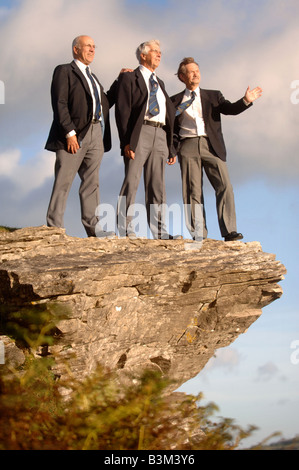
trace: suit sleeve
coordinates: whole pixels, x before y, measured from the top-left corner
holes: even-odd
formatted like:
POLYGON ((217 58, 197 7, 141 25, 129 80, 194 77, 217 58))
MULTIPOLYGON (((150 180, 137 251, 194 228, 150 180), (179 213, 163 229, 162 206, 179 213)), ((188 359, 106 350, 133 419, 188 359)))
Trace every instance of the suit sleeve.
POLYGON ((233 103, 232 103, 224 98, 224 97, 220 91, 218 91, 219 112, 225 115, 237 115, 248 109, 248 108, 252 106, 252 102, 250 105, 246 105, 243 100, 243 98, 233 103))
POLYGON ((77 129, 71 118, 69 111, 68 103, 69 99, 69 82, 68 73, 66 68, 62 66, 58 66, 54 71, 51 88, 51 95, 54 118, 55 121, 62 130, 65 136, 71 131, 77 129))
POLYGON ((106 93, 106 95, 108 99, 110 108, 114 106, 116 102, 117 96, 118 83, 118 79, 116 79, 113 83, 110 88, 106 93))
POLYGON ((117 93, 115 113, 116 118, 116 122, 119 134, 120 144, 122 149, 130 143, 129 121, 131 114, 132 92, 132 88, 130 76, 130 72, 121 74, 118 80, 117 93))

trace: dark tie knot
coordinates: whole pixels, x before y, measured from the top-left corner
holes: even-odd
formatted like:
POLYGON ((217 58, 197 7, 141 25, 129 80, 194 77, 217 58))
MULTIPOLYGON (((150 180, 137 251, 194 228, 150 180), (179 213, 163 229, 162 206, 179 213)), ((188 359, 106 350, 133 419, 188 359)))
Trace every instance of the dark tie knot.
POLYGON ((155 78, 154 74, 153 73, 150 77, 150 82, 153 89, 156 90, 158 88, 158 84, 155 78))

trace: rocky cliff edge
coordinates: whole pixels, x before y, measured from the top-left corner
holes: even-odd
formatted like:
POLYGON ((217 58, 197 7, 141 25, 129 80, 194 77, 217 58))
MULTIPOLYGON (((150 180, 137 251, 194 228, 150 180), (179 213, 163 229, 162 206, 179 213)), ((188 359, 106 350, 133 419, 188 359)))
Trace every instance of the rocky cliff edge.
POLYGON ((280 297, 283 291, 278 284, 284 277, 287 269, 272 254, 264 253, 259 242, 225 242, 208 239, 201 244, 186 240, 172 240, 124 239, 104 240, 93 238, 81 239, 67 236, 64 230, 42 226, 25 228, 9 233, 0 233, 0 272, 1 326, 0 335, 5 335, 5 325, 10 319, 10 313, 27 307, 34 308, 42 305, 51 310, 51 306, 58 306, 63 313, 56 325, 53 345, 48 347, 46 353, 55 355, 59 375, 63 374, 65 358, 74 374, 82 376, 92 371, 98 362, 113 370, 136 373, 148 367, 158 369, 175 381, 176 388, 199 373, 218 348, 228 346, 258 319, 264 307, 280 297))

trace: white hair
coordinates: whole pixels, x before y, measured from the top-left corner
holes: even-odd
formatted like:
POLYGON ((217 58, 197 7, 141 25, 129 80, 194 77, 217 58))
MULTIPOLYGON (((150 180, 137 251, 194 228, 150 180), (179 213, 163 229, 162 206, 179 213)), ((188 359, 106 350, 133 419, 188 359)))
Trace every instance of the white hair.
POLYGON ((82 37, 82 35, 81 35, 79 36, 78 36, 73 40, 72 45, 72 50, 75 47, 79 47, 80 45, 80 41, 82 37))
POLYGON ((160 47, 160 41, 155 39, 149 41, 147 41, 139 45, 136 51, 136 56, 139 63, 140 63, 141 58, 141 54, 147 55, 150 49, 152 44, 154 44, 160 47))

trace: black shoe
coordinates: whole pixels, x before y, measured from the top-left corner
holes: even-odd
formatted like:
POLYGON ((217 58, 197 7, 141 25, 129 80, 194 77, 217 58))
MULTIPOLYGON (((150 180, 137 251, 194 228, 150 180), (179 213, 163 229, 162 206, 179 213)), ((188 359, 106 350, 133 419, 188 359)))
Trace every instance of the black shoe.
POLYGON ((175 240, 182 239, 184 238, 180 235, 177 235, 173 236, 169 234, 165 233, 163 234, 159 234, 158 239, 167 240, 175 240))
POLYGON ((230 233, 225 236, 224 239, 226 241, 234 241, 243 239, 243 235, 240 233, 238 233, 234 231, 230 233))
POLYGON ((126 237, 127 237, 133 240, 136 239, 137 239, 137 235, 133 232, 126 232, 126 237))

